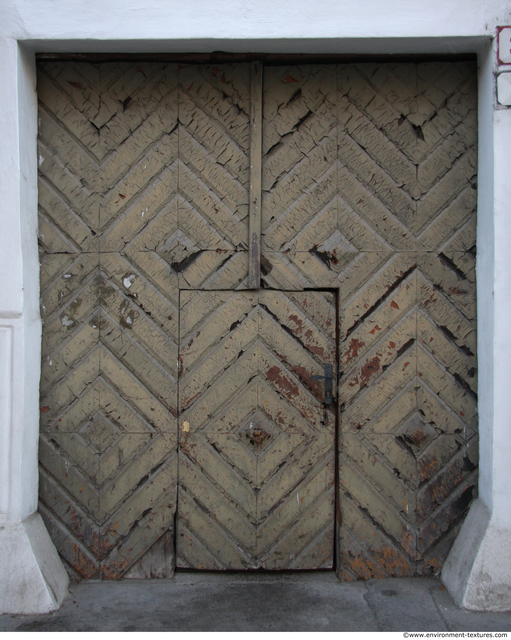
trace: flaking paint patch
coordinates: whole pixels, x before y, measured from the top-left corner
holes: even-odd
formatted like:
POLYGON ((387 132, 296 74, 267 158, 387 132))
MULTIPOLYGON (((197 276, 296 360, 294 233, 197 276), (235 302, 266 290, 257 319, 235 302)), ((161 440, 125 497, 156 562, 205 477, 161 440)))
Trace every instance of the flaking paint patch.
POLYGON ((347 365, 353 360, 357 359, 359 350, 360 350, 365 346, 365 342, 361 341, 356 338, 352 338, 349 343, 347 351, 344 358, 344 363, 347 365))
POLYGON ((61 317, 61 322, 62 326, 69 328, 74 327, 75 323, 74 319, 72 318, 67 314, 63 314, 61 317))
POLYGON ((298 395, 299 391, 298 386, 282 373, 282 371, 279 367, 275 365, 269 369, 266 373, 267 379, 275 383, 280 390, 288 397, 291 398, 298 395))
POLYGON ((374 556, 378 558, 381 564, 384 568, 391 576, 402 577, 413 575, 413 569, 411 565, 402 555, 397 553, 392 547, 388 546, 373 552, 374 556))
POLYGON ((133 329, 134 321, 139 317, 140 313, 133 308, 127 301, 123 301, 120 306, 119 313, 119 324, 123 327, 127 329, 133 329))
POLYGON ((366 362, 361 369, 359 383, 361 388, 367 385, 370 379, 374 374, 380 370, 380 362, 377 357, 373 357, 370 361, 366 362))
POLYGON ((126 289, 130 289, 136 277, 136 275, 135 274, 131 274, 126 276, 123 278, 123 284, 126 289))

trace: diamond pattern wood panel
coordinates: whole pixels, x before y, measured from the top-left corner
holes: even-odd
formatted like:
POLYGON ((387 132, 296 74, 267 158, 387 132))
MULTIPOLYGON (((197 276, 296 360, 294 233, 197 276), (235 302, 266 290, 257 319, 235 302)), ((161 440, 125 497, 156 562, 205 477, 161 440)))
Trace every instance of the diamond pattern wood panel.
POLYGON ((263 182, 264 186, 262 275, 265 286, 290 289, 330 287, 339 288, 340 360, 339 400, 341 412, 340 453, 340 577, 346 579, 438 573, 476 489, 477 445, 476 309, 475 304, 476 145, 477 129, 475 67, 470 63, 427 63, 423 64, 356 64, 334 67, 274 67, 265 71, 263 182))
POLYGON ((336 315, 335 296, 331 293, 305 292, 262 292, 190 292, 181 294, 180 403, 179 489, 177 531, 177 567, 208 569, 308 569, 333 567, 335 508, 335 407, 324 403, 324 382, 312 378, 325 375, 325 364, 336 365, 336 315))
MULTIPOLYGON (((475 264, 477 111, 473 62, 269 67, 264 69, 261 272, 264 287, 292 292, 311 288, 338 289, 340 432, 339 436, 340 576, 345 579, 438 573, 477 488, 477 388, 475 264)), ((173 569, 177 468, 177 373, 180 289, 231 290, 247 288, 250 66, 242 65, 197 66, 136 63, 49 63, 39 64, 39 185, 42 311, 44 321, 41 396, 41 511, 62 557, 84 577, 167 576, 173 569)), ((259 522, 256 507, 254 523, 238 521, 243 553, 226 544, 225 557, 215 552, 204 566, 273 562, 268 555, 258 555, 253 529, 259 522)), ((207 428, 201 440, 203 453, 221 446, 228 460, 228 433, 219 445, 207 428)), ((190 507, 187 518, 206 518, 207 504, 197 509, 187 501, 183 487, 182 508, 190 507)), ((219 509, 218 482, 205 474, 201 480, 219 509)), ((188 456, 181 468, 185 488, 198 467, 188 456)), ((304 563, 317 564, 316 543, 300 556, 304 563)), ((223 550, 226 528, 217 522, 218 543, 223 550)), ((196 567, 198 561, 182 552, 180 563, 196 567)), ((245 471, 257 484, 259 466, 245 471)), ((214 550, 196 537, 193 548, 214 550)), ((186 520, 190 537, 199 525, 186 520)))
POLYGON ((247 275, 247 251, 249 66, 197 67, 160 64, 124 63, 92 64, 46 63, 39 65, 39 125, 41 285, 44 326, 41 396, 41 511, 61 555, 77 574, 88 578, 165 577, 173 572, 177 466, 177 383, 179 288, 238 287, 247 275))

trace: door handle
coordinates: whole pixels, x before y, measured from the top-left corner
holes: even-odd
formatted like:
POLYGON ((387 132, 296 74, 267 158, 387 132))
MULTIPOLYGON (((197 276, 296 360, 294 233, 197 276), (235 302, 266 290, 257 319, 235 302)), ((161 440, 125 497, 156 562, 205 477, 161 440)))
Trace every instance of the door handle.
POLYGON ((324 379, 324 404, 332 404, 333 378, 333 364, 326 364, 324 368, 324 376, 316 375, 311 378, 313 381, 321 379, 324 379))

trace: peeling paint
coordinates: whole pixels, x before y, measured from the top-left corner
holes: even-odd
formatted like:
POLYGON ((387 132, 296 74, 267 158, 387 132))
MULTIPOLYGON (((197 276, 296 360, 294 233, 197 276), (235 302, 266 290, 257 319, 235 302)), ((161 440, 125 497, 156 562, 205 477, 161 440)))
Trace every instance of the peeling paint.
POLYGON ((361 368, 360 377, 360 388, 366 386, 370 379, 374 374, 380 370, 380 362, 377 357, 373 357, 370 361, 366 362, 366 364, 361 368))
POLYGON ((288 397, 291 398, 298 395, 299 391, 298 386, 294 383, 286 376, 282 373, 281 369, 277 366, 272 366, 266 373, 267 379, 275 383, 280 390, 288 397))

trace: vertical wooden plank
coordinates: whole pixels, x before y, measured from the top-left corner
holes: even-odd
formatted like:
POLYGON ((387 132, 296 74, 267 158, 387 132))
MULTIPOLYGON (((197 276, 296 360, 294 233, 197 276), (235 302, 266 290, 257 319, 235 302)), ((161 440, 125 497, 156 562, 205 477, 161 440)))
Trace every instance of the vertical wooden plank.
POLYGON ((251 89, 250 112, 250 181, 249 204, 249 272, 248 281, 250 289, 258 289, 260 285, 260 248, 261 226, 261 161, 262 139, 262 66, 260 62, 254 62, 251 66, 251 89))

